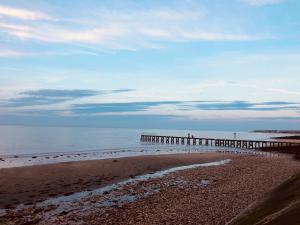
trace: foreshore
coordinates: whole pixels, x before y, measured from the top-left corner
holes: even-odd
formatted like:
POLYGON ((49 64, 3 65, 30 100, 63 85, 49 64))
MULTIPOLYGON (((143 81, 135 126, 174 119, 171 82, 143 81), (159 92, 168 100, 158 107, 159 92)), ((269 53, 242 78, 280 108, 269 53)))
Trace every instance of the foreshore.
POLYGON ((176 154, 152 156, 127 157, 123 158, 69 162, 43 165, 9 168, 0 169, 0 208, 12 208, 19 204, 30 204, 42 201, 52 197, 67 195, 84 190, 91 190, 129 178, 140 175, 178 166, 198 163, 202 163, 224 159, 229 156, 226 154, 218 154, 214 153, 204 154, 198 154, 176 154))
POLYGON ((125 158, 62 163, 56 164, 4 169, 0 169, 0 208, 10 208, 2 218, 3 224, 21 224, 27 222, 31 224, 71 224, 73 220, 81 224, 209 224, 219 225, 224 224, 240 213, 248 206, 259 199, 271 190, 286 180, 300 169, 300 163, 285 155, 269 157, 253 155, 212 153, 193 153, 189 154, 181 154, 133 157, 125 158), (228 164, 206 167, 200 167, 174 172, 161 177, 126 184, 109 191, 94 194, 92 190, 112 184, 144 174, 150 174, 169 168, 186 165, 220 161, 227 159, 231 160, 228 164), (43 207, 34 204, 50 198, 55 198, 59 196, 72 196, 72 193, 90 190, 92 195, 81 199, 76 199, 61 211, 59 211, 59 205, 51 204, 43 207), (26 204, 23 208, 18 207, 19 204, 26 204), (119 201, 122 197, 126 196, 126 200, 119 201))

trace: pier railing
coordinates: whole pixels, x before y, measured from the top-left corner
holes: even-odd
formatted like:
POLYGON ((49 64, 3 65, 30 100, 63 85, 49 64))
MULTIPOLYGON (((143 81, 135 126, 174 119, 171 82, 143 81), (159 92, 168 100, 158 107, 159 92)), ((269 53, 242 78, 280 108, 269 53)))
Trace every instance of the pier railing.
POLYGON ((275 149, 287 147, 300 147, 300 143, 272 141, 250 140, 225 139, 213 138, 202 138, 190 137, 170 136, 148 135, 142 134, 140 138, 141 142, 148 142, 155 143, 183 145, 203 145, 208 146, 227 147, 231 148, 250 149, 259 149, 266 148, 270 149, 274 148, 275 149))

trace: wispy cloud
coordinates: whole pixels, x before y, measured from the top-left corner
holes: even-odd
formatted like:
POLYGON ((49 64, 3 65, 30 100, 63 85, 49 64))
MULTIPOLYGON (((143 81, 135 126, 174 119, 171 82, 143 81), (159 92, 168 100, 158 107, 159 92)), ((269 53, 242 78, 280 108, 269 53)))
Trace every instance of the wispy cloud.
POLYGON ((213 119, 221 118, 226 119, 267 118, 288 117, 297 116, 300 108, 300 103, 296 102, 282 101, 253 102, 249 101, 159 101, 113 102, 105 102, 105 95, 97 104, 92 97, 123 92, 128 92, 132 91, 131 89, 98 91, 90 90, 58 90, 44 89, 40 90, 22 92, 19 97, 3 101, 0 105, 1 109, 0 114, 5 115, 9 114, 20 115, 31 115, 33 114, 38 116, 55 115, 62 117, 72 117, 83 116, 87 118, 108 115, 122 116, 131 115, 139 116, 143 115, 160 116, 170 116, 188 118, 199 120, 200 119, 213 119))
POLYGON ((11 21, 0 21, 0 27, 3 33, 10 36, 24 40, 39 41, 50 43, 85 44, 111 49, 120 49, 133 50, 149 48, 156 48, 166 42, 214 41, 247 41, 267 38, 262 36, 247 33, 239 31, 235 32, 228 32, 228 30, 214 29, 210 28, 208 20, 205 13, 197 8, 176 9, 150 9, 152 10, 142 9, 138 11, 132 9, 125 12, 113 9, 109 10, 101 10, 86 21, 72 18, 68 20, 59 17, 54 23, 53 17, 44 13, 2 6, 0 9, 0 15, 5 16, 13 16, 20 19, 27 20, 27 22, 11 21), (32 22, 34 20, 43 20, 38 23, 32 22))
POLYGON ((38 90, 22 92, 21 94, 32 96, 41 97, 50 97, 48 98, 54 97, 58 97, 67 98, 92 96, 97 94, 99 93, 98 91, 90 90, 68 90, 50 89, 41 89, 43 90, 38 90))
POLYGON ((1 51, 0 49, 0 57, 8 57, 6 58, 15 57, 20 57, 27 56, 28 54, 21 51, 9 50, 2 49, 1 51))
MULTIPOLYGON (((37 57, 44 56, 42 57, 61 56, 67 56, 86 55, 91 55, 95 56, 100 51, 98 50, 93 50, 93 51, 77 49, 65 49, 44 51, 45 50, 39 51, 21 49, 19 50, 14 47, 15 48, 11 48, 8 46, 0 45, 0 58, 18 58, 33 57, 37 57)), ((0 26, 1 28, 1 23, 0 26)))
POLYGON ((85 97, 94 96, 98 94, 98 92, 97 91, 89 90, 68 90, 48 89, 43 89, 41 90, 27 91, 19 93, 19 96, 15 98, 10 99, 0 104, 3 107, 13 107, 28 106, 45 105, 54 104, 67 101, 70 100, 85 97))
POLYGON ((55 20, 54 18, 50 16, 45 13, 37 11, 30 10, 17 8, 10 7, 8 6, 0 5, 0 18, 3 17, 11 17, 23 20, 55 20))
POLYGON ((266 5, 277 4, 285 1, 287 0, 240 0, 243 2, 252 6, 257 6, 266 5))
POLYGON ((234 101, 230 102, 210 102, 206 103, 196 104, 196 107, 202 110, 222 110, 220 111, 227 110, 240 110, 245 111, 243 110, 252 111, 268 111, 287 110, 291 110, 300 109, 300 107, 299 103, 285 102, 278 102, 276 101, 272 102, 268 102, 254 103, 246 101, 234 101))
POLYGON ((189 114, 192 111, 197 112, 200 116, 202 111, 213 111, 222 113, 225 111, 250 111, 254 112, 265 111, 269 111, 271 112, 283 110, 300 110, 300 103, 279 101, 267 102, 257 102, 259 103, 244 101, 229 101, 225 102, 215 101, 154 101, 150 102, 138 102, 116 103, 109 103, 87 104, 79 104, 73 105, 69 108, 75 115, 78 114, 94 115, 105 114, 114 113, 112 114, 120 113, 120 114, 133 112, 138 113, 139 112, 143 114, 146 113, 150 114, 154 113, 161 112, 161 115, 186 114, 185 113, 189 114))
POLYGON ((170 27, 162 28, 158 26, 151 28, 144 28, 148 26, 144 24, 129 24, 120 21, 119 23, 112 24, 108 24, 88 29, 77 30, 65 28, 58 26, 24 26, 8 23, 0 23, 0 28, 6 33, 24 40, 34 40, 53 43, 74 43, 104 45, 109 48, 116 49, 130 49, 155 48, 160 41, 178 41, 182 42, 195 41, 244 41, 257 40, 266 37, 260 37, 244 34, 235 34, 215 32, 206 31, 201 29, 190 29, 182 27, 170 27))
POLYGON ((156 102, 139 102, 117 103, 110 103, 88 104, 81 104, 73 105, 71 108, 72 112, 76 114, 90 114, 109 113, 114 113, 135 112, 139 112, 144 111, 152 107, 166 105, 175 105, 181 103, 177 101, 158 101, 156 102))
POLYGON ((130 89, 104 90, 93 90, 75 89, 71 90, 57 89, 38 89, 40 90, 25 91, 18 93, 18 96, 13 98, 7 99, 0 104, 0 106, 5 107, 21 107, 28 106, 26 107, 35 106, 39 106, 55 104, 73 100, 100 95, 111 94, 115 93, 128 92, 133 91, 130 89))

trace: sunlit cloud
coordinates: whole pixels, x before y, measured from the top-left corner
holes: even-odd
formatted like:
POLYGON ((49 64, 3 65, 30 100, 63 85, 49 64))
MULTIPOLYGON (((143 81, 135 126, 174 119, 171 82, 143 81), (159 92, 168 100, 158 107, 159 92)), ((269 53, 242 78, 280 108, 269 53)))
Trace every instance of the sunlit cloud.
POLYGON ((10 7, 8 6, 0 5, 0 18, 5 16, 6 17, 11 17, 23 20, 55 20, 54 18, 42 12, 24 9, 10 7))
MULTIPOLYGON (((109 24, 89 29, 73 30, 57 26, 40 27, 34 26, 24 26, 8 23, 1 23, 0 26, 7 34, 12 35, 21 39, 29 39, 47 42, 75 43, 98 44, 108 44, 108 46, 113 47, 126 42, 131 38, 134 40, 143 40, 136 44, 138 45, 144 42, 155 42, 158 37, 162 41, 222 41, 220 40, 229 41, 244 41, 255 40, 263 38, 244 34, 235 34, 225 33, 209 32, 201 29, 191 30, 183 27, 175 28, 176 27, 162 28, 158 26, 151 28, 145 28, 146 24, 123 24, 120 20, 120 23, 109 24)), ((133 43, 128 44, 135 46, 133 43)))
POLYGON ((76 1, 71 3, 67 1, 41 1, 29 2, 7 1, 7 6, 0 5, 0 116, 19 115, 30 116, 34 114, 41 121, 49 115, 62 120, 77 117, 82 118, 82 125, 87 120, 115 116, 122 120, 136 118, 158 118, 162 118, 201 120, 229 120, 242 119, 298 118, 300 109, 298 101, 300 96, 299 86, 300 60, 298 39, 300 30, 295 28, 295 24, 299 24, 299 2, 278 0, 237 0, 223 1, 169 0, 153 4, 146 1, 99 1, 94 0, 86 2, 76 1), (278 24, 278 17, 283 19, 278 24), (73 10, 67 10, 71 5, 73 10))
POLYGON ((34 12, 19 9, 15 9, 2 7, 2 11, 10 15, 19 16, 19 18, 28 19, 28 23, 20 23, 17 21, 4 21, 0 22, 0 26, 2 33, 22 40, 33 41, 41 41, 47 43, 86 44, 93 46, 100 46, 104 48, 113 49, 135 50, 161 47, 162 43, 169 42, 213 41, 248 41, 268 38, 268 37, 242 32, 229 32, 226 30, 219 30, 209 29, 209 26, 202 24, 207 20, 206 15, 202 10, 189 8, 180 10, 161 9, 155 10, 151 10, 143 9, 137 12, 135 11, 122 12, 114 10, 108 12, 104 10, 99 12, 92 18, 86 22, 71 19, 66 23, 63 17, 52 23, 52 17, 44 13, 34 12), (45 20, 38 23, 33 23, 29 20, 45 20), (200 24, 195 26, 194 24, 200 24))

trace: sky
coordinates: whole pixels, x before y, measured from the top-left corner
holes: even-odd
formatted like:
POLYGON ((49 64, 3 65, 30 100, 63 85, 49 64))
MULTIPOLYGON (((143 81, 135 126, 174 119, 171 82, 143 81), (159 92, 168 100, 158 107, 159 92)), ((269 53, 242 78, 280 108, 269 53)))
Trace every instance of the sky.
POLYGON ((296 0, 125 0, 75 0, 71 1, 49 0, 0 0, 0 124, 28 125, 109 127, 184 129, 221 130, 284 129, 300 129, 300 1, 296 0))

